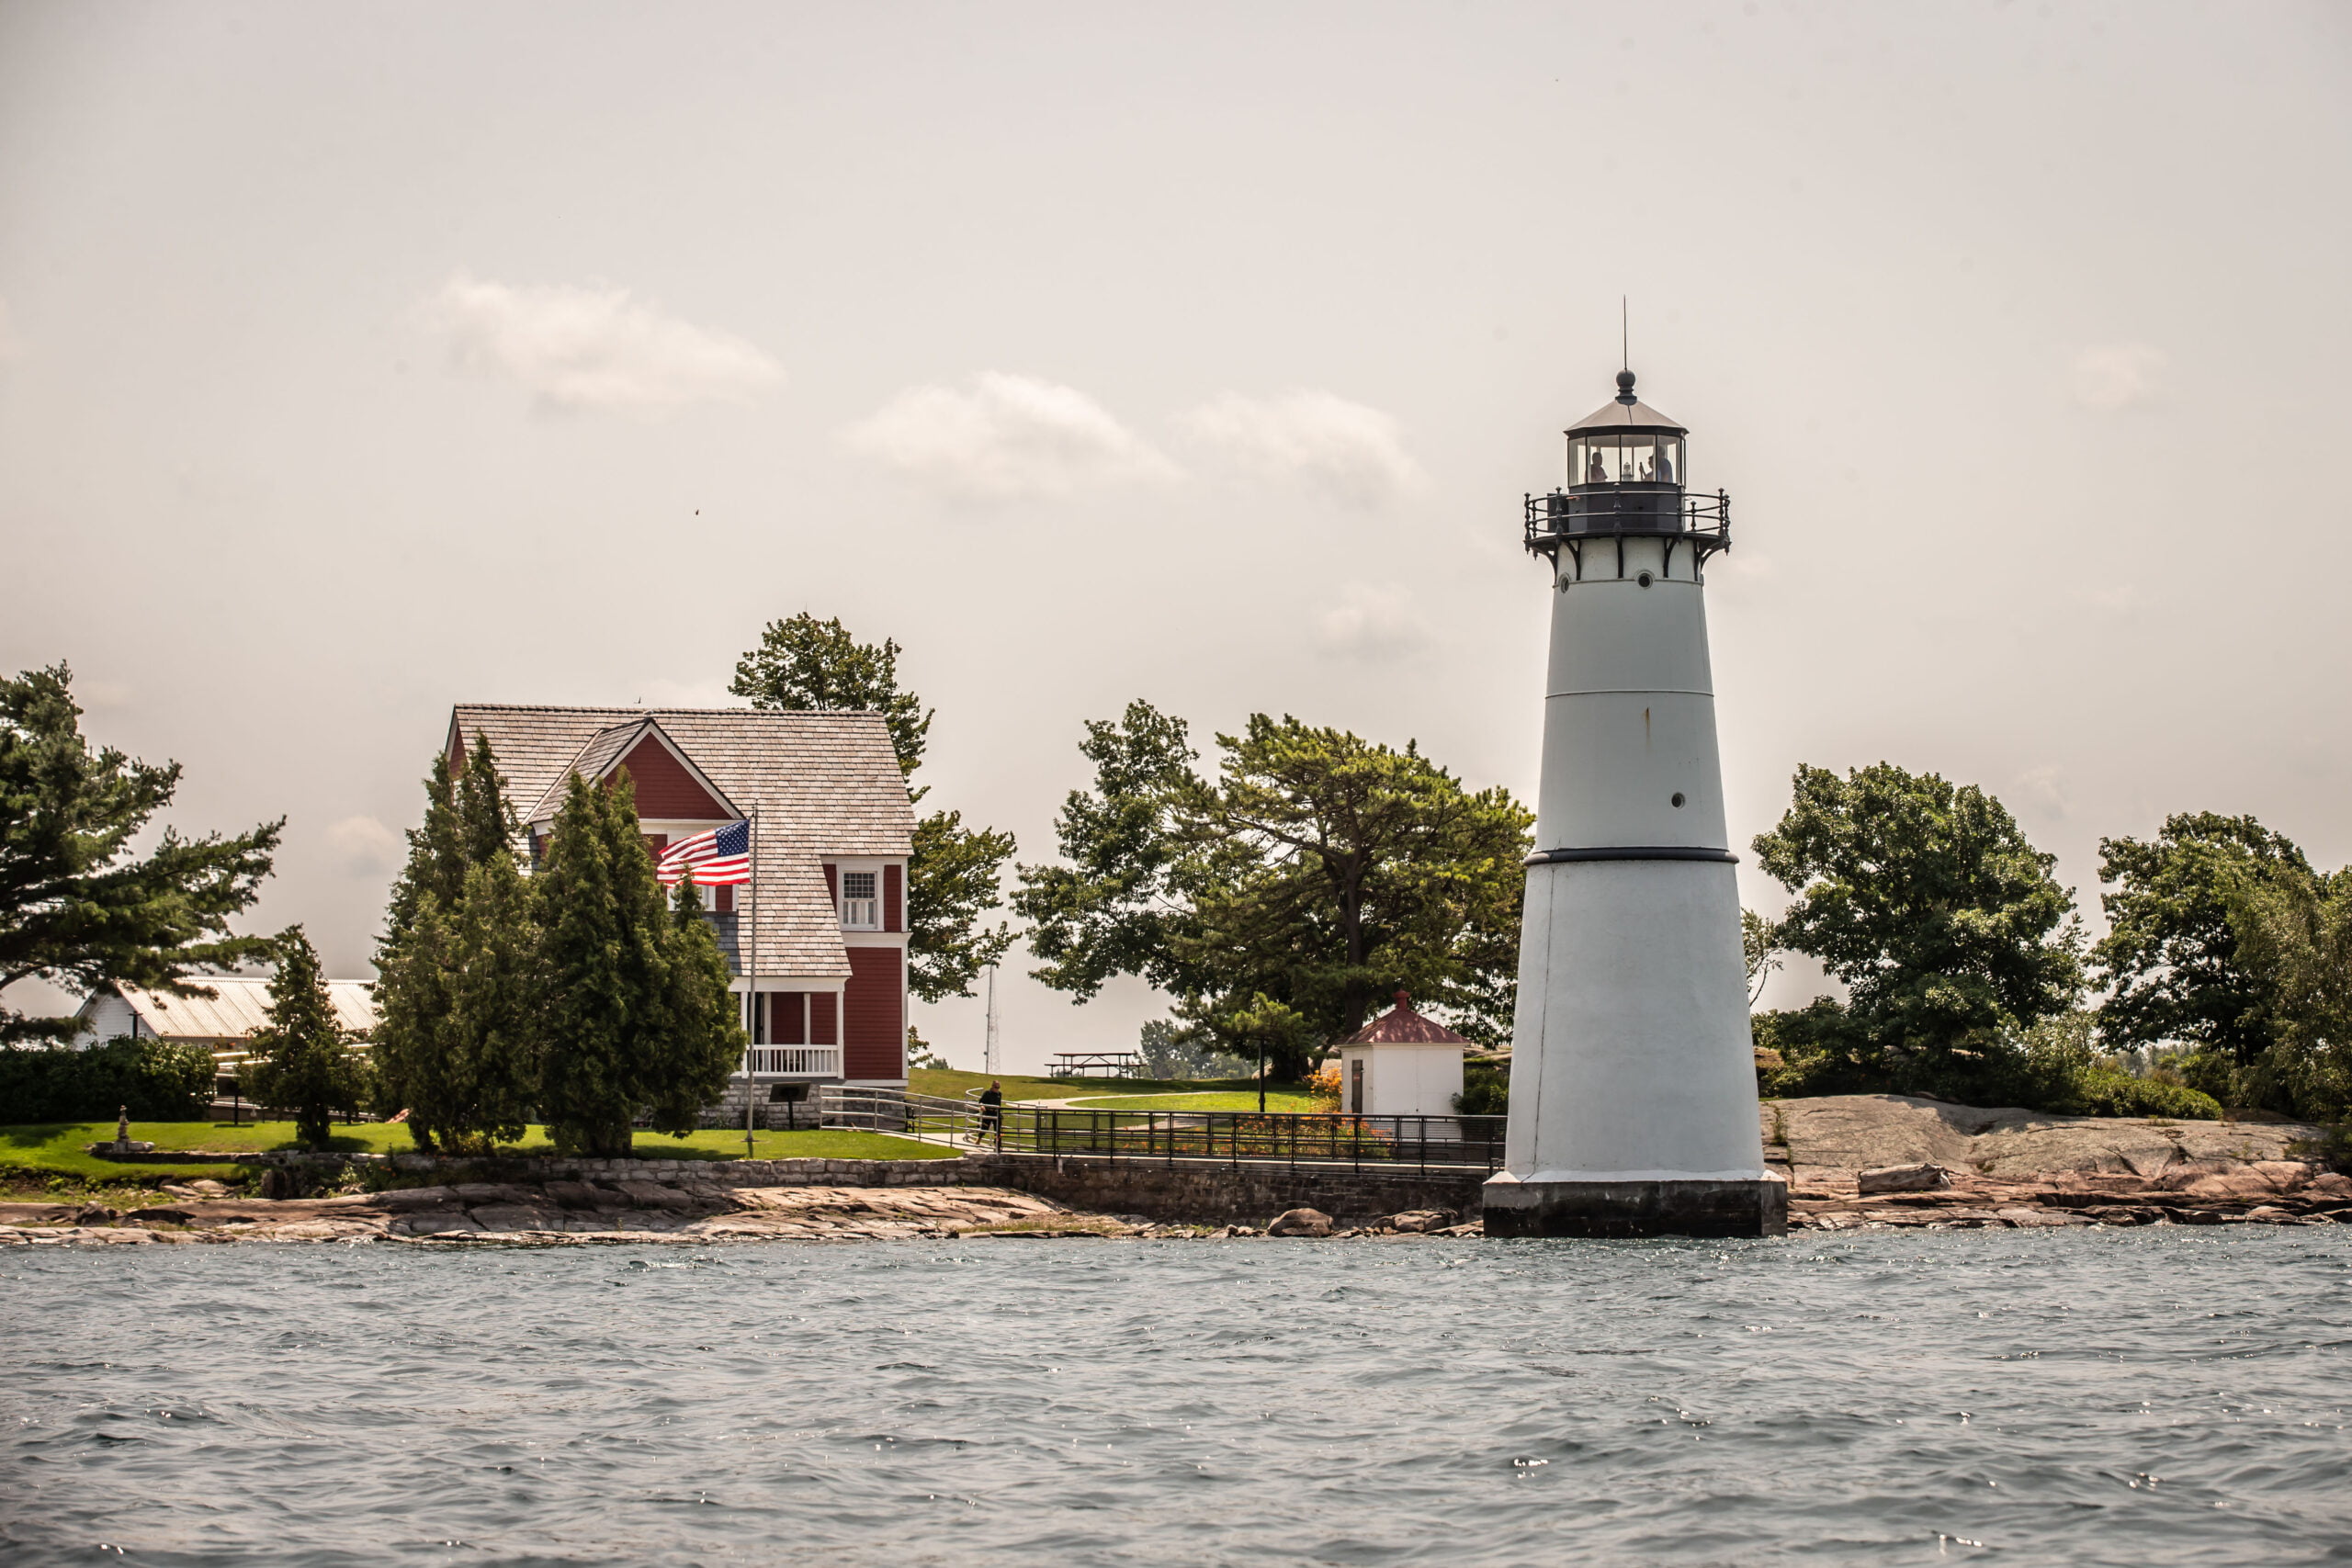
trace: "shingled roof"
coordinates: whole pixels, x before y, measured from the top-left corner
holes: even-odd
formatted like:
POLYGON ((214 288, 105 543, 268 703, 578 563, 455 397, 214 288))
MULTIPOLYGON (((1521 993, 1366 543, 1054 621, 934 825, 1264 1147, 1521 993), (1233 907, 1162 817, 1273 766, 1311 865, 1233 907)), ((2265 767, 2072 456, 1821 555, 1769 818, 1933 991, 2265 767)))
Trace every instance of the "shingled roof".
POLYGON ((1396 991, 1394 1009, 1338 1044, 1341 1045, 1385 1043, 1475 1044, 1470 1040, 1419 1014, 1410 1007, 1407 991, 1396 991))
POLYGON ((906 858, 910 852, 914 815, 885 721, 877 713, 784 712, 734 708, 700 709, 587 707, 463 704, 454 707, 447 743, 470 747, 477 735, 487 738, 517 812, 535 810, 576 766, 592 761, 591 741, 618 747, 650 720, 740 809, 758 812, 757 971, 760 975, 845 978, 850 969, 820 863, 827 857, 906 858))

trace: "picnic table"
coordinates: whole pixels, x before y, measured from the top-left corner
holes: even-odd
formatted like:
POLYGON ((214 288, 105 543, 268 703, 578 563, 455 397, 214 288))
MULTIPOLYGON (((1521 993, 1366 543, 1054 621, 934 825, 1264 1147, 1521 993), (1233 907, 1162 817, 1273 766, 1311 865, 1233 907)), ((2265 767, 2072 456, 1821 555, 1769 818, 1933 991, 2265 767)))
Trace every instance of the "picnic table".
POLYGON ((1053 1053, 1049 1076, 1053 1077, 1130 1077, 1139 1076, 1142 1061, 1139 1051, 1069 1051, 1053 1053))

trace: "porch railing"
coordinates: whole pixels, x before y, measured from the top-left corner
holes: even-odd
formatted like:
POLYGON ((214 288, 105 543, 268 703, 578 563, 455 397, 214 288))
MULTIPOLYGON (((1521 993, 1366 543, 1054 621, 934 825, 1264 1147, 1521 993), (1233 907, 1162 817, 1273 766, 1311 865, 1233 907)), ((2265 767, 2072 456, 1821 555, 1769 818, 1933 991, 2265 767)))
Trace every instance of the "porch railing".
POLYGON ((842 1067, 842 1047, 835 1045, 757 1045, 748 1048, 747 1069, 754 1076, 841 1077, 842 1067))

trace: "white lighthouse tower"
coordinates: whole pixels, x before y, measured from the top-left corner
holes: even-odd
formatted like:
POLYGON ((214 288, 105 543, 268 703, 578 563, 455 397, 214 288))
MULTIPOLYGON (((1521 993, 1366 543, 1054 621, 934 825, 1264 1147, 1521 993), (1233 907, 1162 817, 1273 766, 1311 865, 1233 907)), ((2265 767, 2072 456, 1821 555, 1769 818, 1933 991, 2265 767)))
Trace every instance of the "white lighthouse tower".
POLYGON ((1727 847, 1703 598, 1704 561, 1729 545, 1727 496, 1689 494, 1685 429, 1637 399, 1626 370, 1615 399, 1567 431, 1567 486, 1527 500, 1525 545, 1553 566, 1552 615, 1536 851, 1528 863, 1505 1168, 1484 1188, 1487 1234, 1510 1235, 1776 1235, 1785 1232, 1785 1186, 1764 1172, 1733 852, 1727 847))

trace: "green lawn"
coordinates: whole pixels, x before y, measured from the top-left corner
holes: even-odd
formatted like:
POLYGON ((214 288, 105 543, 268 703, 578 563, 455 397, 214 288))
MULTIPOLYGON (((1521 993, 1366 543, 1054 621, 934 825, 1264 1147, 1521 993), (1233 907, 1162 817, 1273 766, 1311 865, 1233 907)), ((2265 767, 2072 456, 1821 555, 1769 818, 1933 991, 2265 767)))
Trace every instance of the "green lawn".
MULTIPOLYGON (((0 1167, 139 1185, 168 1178, 209 1176, 235 1180, 238 1168, 209 1164, 128 1164, 98 1159, 83 1152, 85 1145, 113 1137, 114 1124, 110 1122, 66 1124, 26 1124, 0 1126, 0 1167)), ((151 1125, 132 1127, 134 1138, 152 1138, 151 1125)), ((171 1124, 208 1128, 209 1123, 171 1124)))
MULTIPOLYGON (((1246 1092, 1227 1091, 1183 1094, 1130 1095, 1077 1100, 1077 1108, 1161 1111, 1225 1111, 1257 1112, 1260 1104, 1254 1088, 1246 1092)), ((1265 1100, 1266 1111, 1306 1113, 1326 1109, 1303 1092, 1270 1088, 1265 1100)))
MULTIPOLYGON (((124 1164, 88 1156, 83 1146, 113 1137, 113 1122, 0 1126, 0 1166, 17 1166, 85 1177, 123 1177, 142 1180, 169 1176, 225 1175, 224 1168, 217 1165, 124 1164)), ((837 1129, 789 1133, 756 1132, 752 1154, 758 1158, 955 1158, 955 1151, 876 1133, 837 1129)), ((209 1122, 133 1123, 132 1138, 155 1143, 160 1153, 178 1150, 262 1151, 296 1148, 294 1125, 284 1122, 235 1126, 209 1122)), ((681 1139, 639 1132, 633 1140, 632 1153, 639 1158, 716 1159, 741 1157, 744 1145, 741 1131, 699 1131, 681 1139)), ((341 1153, 394 1153, 413 1151, 414 1145, 405 1127, 379 1122, 336 1127, 329 1148, 341 1153)), ((499 1154, 543 1155, 554 1152, 543 1127, 532 1126, 518 1145, 500 1146, 499 1154)))

